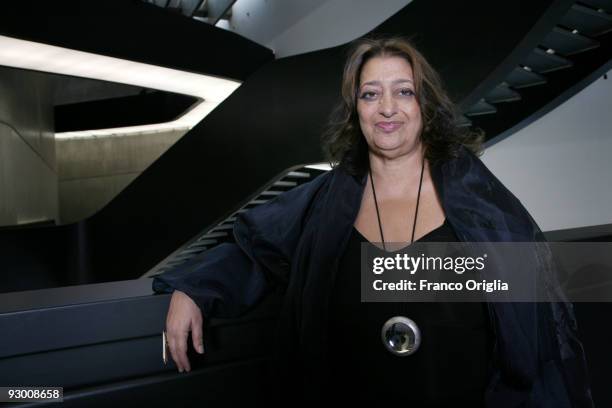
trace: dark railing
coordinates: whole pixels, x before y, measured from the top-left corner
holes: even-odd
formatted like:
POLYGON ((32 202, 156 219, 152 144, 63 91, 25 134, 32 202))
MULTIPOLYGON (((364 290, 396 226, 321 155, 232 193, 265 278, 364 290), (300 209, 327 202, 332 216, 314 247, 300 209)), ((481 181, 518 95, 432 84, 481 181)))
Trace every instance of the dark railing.
MULTIPOLYGON (((242 402, 254 400, 266 387, 262 382, 280 302, 279 297, 268 297, 246 315, 233 320, 207 319, 204 329, 205 354, 201 355, 195 352, 189 342, 189 356, 192 366, 191 373, 179 373, 171 359, 165 367, 162 360, 162 332, 170 298, 169 294, 153 295, 149 277, 135 280, 20 292, 0 295, 0 332, 3 338, 0 349, 0 385, 5 386, 51 386, 64 387, 64 406, 109 406, 104 404, 132 401, 141 402, 151 406, 170 406, 201 403, 242 402)), ((23 406, 40 406, 45 404, 31 403, 23 406)))

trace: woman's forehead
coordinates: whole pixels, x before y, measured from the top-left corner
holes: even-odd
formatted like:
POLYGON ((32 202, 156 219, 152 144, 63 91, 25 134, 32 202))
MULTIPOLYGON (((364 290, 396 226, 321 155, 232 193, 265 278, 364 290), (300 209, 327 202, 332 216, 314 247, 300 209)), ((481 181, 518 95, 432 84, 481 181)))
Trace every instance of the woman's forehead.
POLYGON ((372 58, 365 63, 360 74, 360 85, 381 85, 386 83, 391 84, 402 82, 414 82, 412 68, 409 62, 404 58, 396 56, 390 56, 388 57, 376 57, 372 58))

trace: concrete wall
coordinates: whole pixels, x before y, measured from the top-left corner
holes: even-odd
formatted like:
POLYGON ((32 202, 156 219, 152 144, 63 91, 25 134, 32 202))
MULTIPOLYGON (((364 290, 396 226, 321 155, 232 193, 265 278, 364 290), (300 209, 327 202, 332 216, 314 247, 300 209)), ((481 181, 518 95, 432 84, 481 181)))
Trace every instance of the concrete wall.
POLYGON ((0 226, 23 224, 34 222, 56 220, 58 213, 56 157, 53 130, 53 80, 47 75, 39 73, 9 68, 0 67, 0 226))
POLYGON ((60 223, 64 224, 78 221, 94 214, 103 207, 174 143, 186 133, 186 128, 177 130, 133 135, 119 135, 78 139, 56 139, 57 149, 59 180, 60 223))
POLYGON ((90 216, 104 206, 185 133, 186 129, 135 135, 119 135, 81 139, 56 139, 53 130, 53 109, 58 93, 67 93, 56 88, 65 85, 67 79, 53 75, 10 68, 0 67, 0 227, 44 221, 53 221, 59 224, 74 222, 90 216))
POLYGON ((544 231, 612 224, 612 116, 609 111, 612 104, 612 79, 606 79, 602 77, 552 111, 511 136, 488 148, 482 157, 484 163, 521 201, 544 231))

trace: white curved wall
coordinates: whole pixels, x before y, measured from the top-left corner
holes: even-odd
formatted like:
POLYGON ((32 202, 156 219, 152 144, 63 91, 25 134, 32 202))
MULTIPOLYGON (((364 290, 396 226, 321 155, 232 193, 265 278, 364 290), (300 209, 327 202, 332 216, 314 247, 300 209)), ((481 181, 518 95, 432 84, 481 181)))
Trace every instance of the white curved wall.
POLYGON ((607 80, 600 78, 555 109, 521 130, 487 149, 482 157, 484 163, 520 200, 532 215, 543 231, 599 225, 612 223, 612 110, 612 79, 610 70, 607 80))
POLYGON ((217 26, 228 29, 272 49, 278 58, 336 46, 350 41, 368 32, 383 22, 412 1, 410 0, 388 0, 382 1, 358 0, 239 0, 232 6, 232 15, 231 20, 218 22, 217 26))

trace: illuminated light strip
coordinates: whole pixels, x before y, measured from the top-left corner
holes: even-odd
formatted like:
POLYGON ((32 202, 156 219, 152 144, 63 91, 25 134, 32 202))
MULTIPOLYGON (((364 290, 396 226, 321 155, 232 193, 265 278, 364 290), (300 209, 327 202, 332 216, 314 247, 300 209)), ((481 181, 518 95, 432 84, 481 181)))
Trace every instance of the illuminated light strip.
POLYGON ((105 129, 56 133, 55 138, 84 138, 101 136, 137 134, 176 129, 191 129, 242 84, 238 81, 198 74, 111 57, 54 46, 2 36, 0 36, 0 65, 45 72, 119 83, 187 95, 199 98, 199 102, 180 117, 172 121, 156 124, 105 129))
POLYGON ((179 131, 186 133, 192 128, 190 127, 179 127, 175 121, 165 123, 146 125, 133 126, 118 128, 99 129, 91 130, 56 133, 55 137, 62 140, 73 139, 90 139, 100 137, 121 137, 134 136, 164 132, 179 131))
POLYGON ((304 166, 306 167, 306 168, 322 170, 328 171, 332 169, 331 165, 328 163, 323 162, 321 163, 316 163, 304 166))

